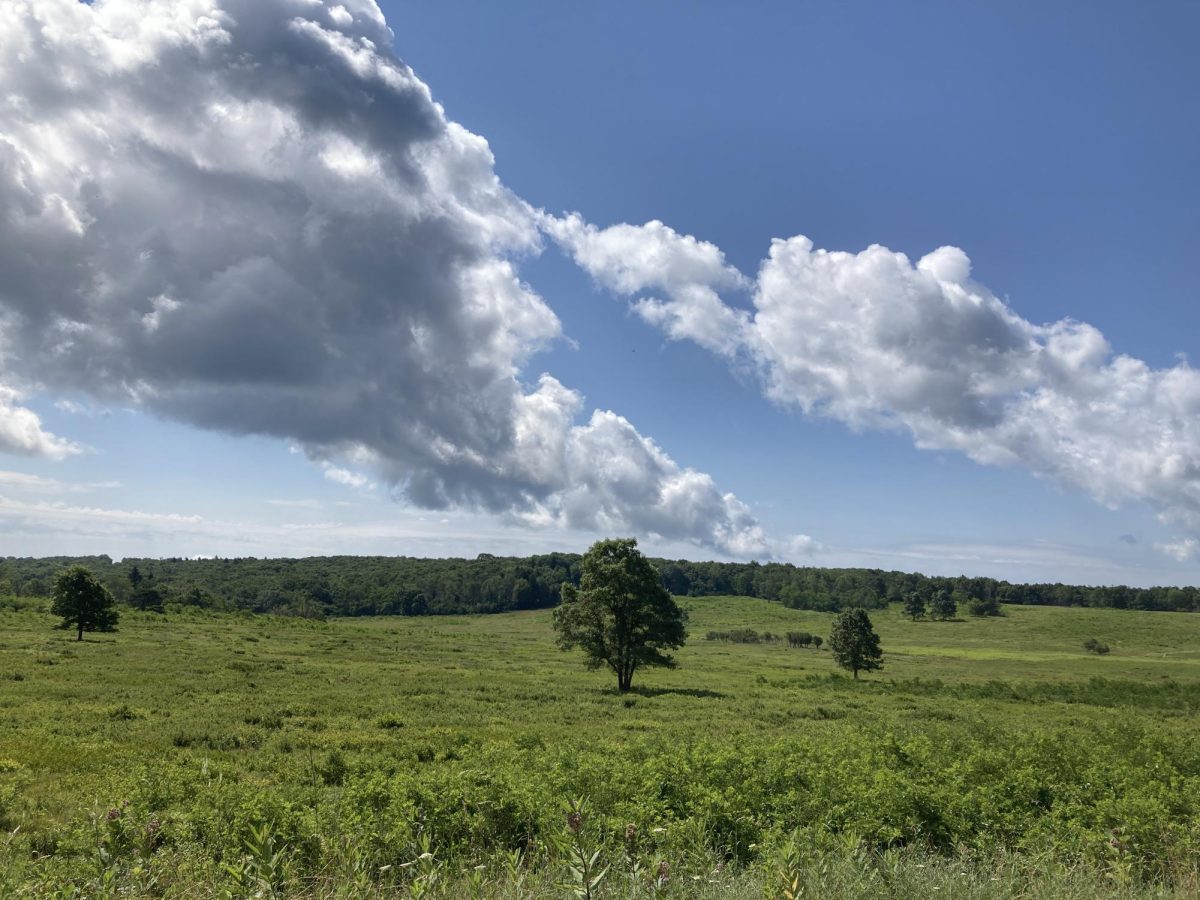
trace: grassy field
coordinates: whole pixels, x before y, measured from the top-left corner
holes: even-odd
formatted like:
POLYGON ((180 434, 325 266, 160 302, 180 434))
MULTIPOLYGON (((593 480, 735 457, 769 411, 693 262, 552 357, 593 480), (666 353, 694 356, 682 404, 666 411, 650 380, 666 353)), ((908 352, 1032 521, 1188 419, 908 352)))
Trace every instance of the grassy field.
POLYGON ((833 617, 746 598, 687 599, 691 638, 674 670, 639 671, 632 695, 618 695, 612 675, 584 670, 580 655, 554 649, 548 611, 487 616, 315 621, 181 612, 160 616, 125 612, 119 632, 76 642, 38 607, 0 611, 0 827, 0 893, 45 896, 569 896, 581 878, 569 866, 598 852, 596 867, 608 867, 593 896, 914 896, 1196 896, 1200 839, 1200 615, 1006 606, 1003 618, 912 623, 896 607, 871 614, 885 651, 885 669, 857 682, 837 673, 828 651, 704 640, 707 630, 828 631, 833 617), (586 800, 582 829, 567 827, 567 803, 586 800), (1113 648, 1108 656, 1085 654, 1081 642, 1093 636, 1113 648))

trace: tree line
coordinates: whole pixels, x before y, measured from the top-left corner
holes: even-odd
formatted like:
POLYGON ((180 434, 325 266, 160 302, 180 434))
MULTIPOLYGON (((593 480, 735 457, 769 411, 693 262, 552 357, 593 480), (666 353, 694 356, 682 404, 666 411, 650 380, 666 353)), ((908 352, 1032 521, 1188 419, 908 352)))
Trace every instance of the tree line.
MULTIPOLYGON (((50 597, 56 576, 64 569, 78 564, 89 568, 120 602, 136 606, 165 602, 225 610, 243 610, 315 617, 334 616, 456 614, 548 608, 558 604, 563 584, 579 585, 581 555, 553 553, 520 558, 480 555, 474 559, 346 556, 291 559, 222 558, 206 559, 126 559, 117 563, 107 556, 0 559, 0 593, 50 597), (139 578, 129 580, 135 567, 139 578)), ((974 614, 993 614, 1001 603, 1200 612, 1200 591, 1195 587, 1082 586, 1059 584, 1015 584, 990 578, 938 577, 874 569, 802 567, 781 563, 730 563, 651 559, 666 589, 678 596, 744 595, 777 601, 791 608, 833 612, 851 608, 874 609, 919 596, 934 616, 938 603, 974 614)))

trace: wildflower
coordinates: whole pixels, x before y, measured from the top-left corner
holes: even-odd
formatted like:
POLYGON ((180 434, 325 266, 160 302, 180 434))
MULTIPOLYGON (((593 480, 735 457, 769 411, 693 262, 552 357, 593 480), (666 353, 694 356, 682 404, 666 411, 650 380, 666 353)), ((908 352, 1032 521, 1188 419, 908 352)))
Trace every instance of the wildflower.
POLYGON ((670 866, 666 860, 661 860, 657 866, 656 875, 657 879, 660 883, 664 883, 669 880, 670 866))
POLYGON ((106 820, 110 822, 118 820, 121 815, 121 811, 116 808, 110 808, 106 815, 106 820))
POLYGON ((625 840, 627 844, 631 844, 636 840, 637 834, 637 826, 633 823, 628 823, 625 829, 625 840))
POLYGON ((579 834, 583 824, 582 815, 577 810, 573 810, 566 816, 567 828, 574 834, 579 834))

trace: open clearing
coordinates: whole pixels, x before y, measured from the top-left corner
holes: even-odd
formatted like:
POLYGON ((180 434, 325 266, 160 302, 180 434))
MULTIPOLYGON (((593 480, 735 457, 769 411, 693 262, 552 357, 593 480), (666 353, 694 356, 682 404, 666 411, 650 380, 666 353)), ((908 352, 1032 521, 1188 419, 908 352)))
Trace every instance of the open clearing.
POLYGON ((1200 704, 1200 615, 1006 605, 1004 617, 913 623, 894 606, 871 614, 885 651, 885 669, 856 683, 836 670, 827 650, 789 649, 785 641, 741 645, 704 639, 709 630, 806 631, 827 636, 833 616, 746 598, 684 598, 691 636, 676 669, 638 671, 631 695, 618 695, 613 677, 554 647, 549 611, 456 617, 302 620, 176 611, 164 617, 124 612, 119 632, 76 642, 38 609, 0 611, 0 820, 9 836, 0 846, 0 886, 11 893, 158 896, 276 895, 563 896, 571 843, 587 842, 609 868, 597 896, 776 896, 793 878, 813 896, 901 896, 939 889, 957 896, 1185 896, 1196 889, 1200 756, 1195 724, 1200 704), (566 829, 563 804, 583 796, 590 806, 581 835, 566 829), (1109 644, 1107 657, 1083 652, 1087 637, 1109 644))

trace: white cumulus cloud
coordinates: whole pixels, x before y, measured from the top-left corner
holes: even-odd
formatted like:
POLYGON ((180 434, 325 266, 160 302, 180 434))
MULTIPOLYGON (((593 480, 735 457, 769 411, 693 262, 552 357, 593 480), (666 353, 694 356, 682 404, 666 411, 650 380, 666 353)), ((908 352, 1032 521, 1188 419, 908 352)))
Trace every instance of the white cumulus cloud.
MULTIPOLYGON (((392 34, 373 0, 9 0, 0 7, 0 354, 5 382, 137 409, 206 428, 284 438, 349 483, 360 477, 340 463, 365 461, 411 503, 432 508, 459 507, 615 531, 646 531, 737 555, 764 555, 772 549, 746 507, 702 474, 680 466, 621 416, 602 410, 584 418, 583 399, 547 375, 531 387, 522 379, 532 354, 562 336, 554 311, 518 275, 520 259, 541 249, 541 215, 499 182, 487 142, 449 119, 423 82, 391 53, 392 34)), ((657 226, 671 251, 670 277, 709 287, 741 283, 713 249, 657 226)), ((0 392, 0 448, 60 457, 79 448, 43 430, 36 416, 0 392)), ((644 281, 664 263, 651 253, 625 259, 621 285, 644 281)), ((596 234, 596 259, 624 253, 596 234)))
POLYGON ((773 242, 750 290, 748 305, 728 295, 741 284, 715 246, 674 232, 657 222, 598 229, 573 214, 543 226, 598 282, 632 298, 640 315, 675 340, 689 340, 757 373, 766 396, 783 406, 845 422, 849 427, 903 430, 922 448, 960 451, 981 464, 1024 467, 1037 475, 1085 492, 1107 506, 1146 501, 1165 519, 1200 533, 1200 374, 1184 361, 1162 370, 1115 351, 1096 327, 1069 319, 1042 325, 1027 321, 971 275, 971 263, 962 249, 942 246, 917 261, 878 245, 853 253, 818 249, 803 235, 773 242), (619 254, 596 251, 609 245, 623 248, 619 254))
POLYGON ((29 456, 37 456, 59 459, 80 453, 82 449, 78 444, 55 435, 45 429, 39 416, 31 410, 19 404, 20 394, 12 389, 0 384, 0 451, 29 456))

